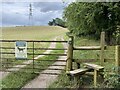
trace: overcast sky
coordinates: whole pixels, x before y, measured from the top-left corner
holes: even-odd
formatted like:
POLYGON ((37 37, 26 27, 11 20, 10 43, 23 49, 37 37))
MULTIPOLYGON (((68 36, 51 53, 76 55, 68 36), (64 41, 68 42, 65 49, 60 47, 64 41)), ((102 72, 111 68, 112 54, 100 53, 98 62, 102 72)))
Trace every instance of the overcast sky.
POLYGON ((29 1, 20 2, 16 1, 18 2, 13 1, 15 2, 10 1, 10 2, 8 1, 0 3, 2 5, 2 9, 0 9, 0 13, 2 13, 2 22, 0 23, 0 27, 1 25, 4 26, 18 26, 29 25, 31 24, 29 18, 29 4, 31 3, 32 5, 32 19, 31 19, 33 23, 33 25, 47 25, 49 21, 53 19, 54 18, 62 18, 62 15, 63 9, 68 3, 69 2, 63 3, 62 0, 57 0, 59 1, 51 0, 51 1, 50 3, 50 0, 49 1, 45 0, 41 0, 38 2, 39 1, 34 2, 27 2, 29 1), (53 1, 54 1, 56 2, 52 2, 53 1))

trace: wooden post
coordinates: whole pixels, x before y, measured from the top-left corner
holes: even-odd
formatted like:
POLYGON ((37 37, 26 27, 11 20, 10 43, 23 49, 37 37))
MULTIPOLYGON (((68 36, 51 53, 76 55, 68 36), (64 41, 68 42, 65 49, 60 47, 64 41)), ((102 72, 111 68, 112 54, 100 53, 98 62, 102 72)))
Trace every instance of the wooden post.
MULTIPOLYGON (((117 69, 116 67, 117 71, 116 70, 118 76, 119 74, 120 76, 120 45, 116 45, 115 57, 116 63, 116 65, 117 69)), ((120 78, 119 79, 120 81, 120 78)))
POLYGON ((97 70, 94 69, 94 87, 98 86, 97 85, 97 70))
POLYGON ((73 36, 69 36, 68 47, 67 57, 66 68, 66 72, 72 70, 72 66, 73 54, 73 36))
POLYGON ((101 48, 100 55, 100 64, 103 65, 104 61, 104 53, 105 41, 105 32, 101 32, 101 40, 100 44, 101 48))

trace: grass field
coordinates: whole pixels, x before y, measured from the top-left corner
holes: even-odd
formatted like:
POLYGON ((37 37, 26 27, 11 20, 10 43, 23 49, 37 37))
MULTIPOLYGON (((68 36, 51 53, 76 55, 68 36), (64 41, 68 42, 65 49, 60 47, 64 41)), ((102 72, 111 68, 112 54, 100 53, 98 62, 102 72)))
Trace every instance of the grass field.
POLYGON ((53 38, 56 36, 60 36, 64 34, 66 34, 64 33, 68 31, 69 30, 56 26, 29 26, 21 27, 17 26, 19 27, 6 27, 2 28, 2 39, 12 40, 16 39, 17 40, 45 40, 53 38))

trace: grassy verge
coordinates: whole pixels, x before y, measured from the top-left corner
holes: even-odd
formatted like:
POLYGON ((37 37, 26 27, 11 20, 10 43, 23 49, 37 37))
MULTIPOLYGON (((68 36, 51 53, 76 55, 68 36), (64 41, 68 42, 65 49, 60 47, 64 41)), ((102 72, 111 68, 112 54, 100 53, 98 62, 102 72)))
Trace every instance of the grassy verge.
MULTIPOLYGON (((5 78, 2 80, 2 87, 5 88, 15 88, 20 89, 21 88, 27 83, 31 80, 35 78, 35 77, 39 75, 35 73, 33 73, 33 69, 20 69, 20 71, 15 72, 11 73, 5 78)), ((39 59, 39 61, 35 61, 36 64, 37 62, 37 67, 40 68, 45 69, 49 66, 47 66, 48 64, 51 65, 53 63, 55 63, 50 61, 46 62, 47 61, 43 62, 42 63, 39 59), (45 66, 41 66, 41 64, 43 65, 45 66)), ((45 56, 42 58, 40 59, 47 60, 55 60, 59 57, 57 56, 45 56)), ((53 51, 50 53, 63 53, 63 51, 53 51)), ((61 44, 56 44, 58 45, 55 47, 60 48, 63 46, 61 44)), ((36 70, 35 68, 35 71, 37 71, 41 72, 43 70, 36 70)), ((32 65, 33 64, 26 66, 27 67, 31 67, 32 65)))

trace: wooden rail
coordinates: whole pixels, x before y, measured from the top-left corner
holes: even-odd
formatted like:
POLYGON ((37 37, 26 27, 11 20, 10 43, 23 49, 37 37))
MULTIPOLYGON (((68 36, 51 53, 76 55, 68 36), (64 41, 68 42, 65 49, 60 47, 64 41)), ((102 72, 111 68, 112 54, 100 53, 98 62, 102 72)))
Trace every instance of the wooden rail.
MULTIPOLYGON (((68 50, 65 48, 35 48, 33 49, 35 50, 68 50)), ((15 49, 15 47, 0 47, 2 49, 15 49)), ((26 49, 32 49, 34 48, 28 48, 26 49)))
POLYGON ((101 50, 101 46, 84 46, 82 47, 75 47, 74 50, 101 50))
POLYGON ((62 43, 67 43, 67 41, 49 41, 45 40, 47 41, 40 40, 42 41, 34 40, 0 40, 0 42, 13 42, 20 41, 33 42, 49 42, 62 43))
MULTIPOLYGON (((67 56, 67 54, 35 54, 34 52, 34 55, 54 55, 63 56, 67 56)), ((3 54, 16 54, 13 52, 0 52, 3 54)), ((33 53, 26 53, 29 55, 33 55, 33 53)))
MULTIPOLYGON (((41 59, 39 60, 39 59, 33 59, 39 62, 39 61, 61 61, 61 62, 66 62, 66 60, 43 60, 43 59, 41 60, 41 59)), ((8 57, 8 58, 3 58, 2 56, 1 59, 6 60, 9 59, 9 60, 16 60, 16 58, 10 58, 8 57)), ((32 60, 32 58, 28 58, 23 60, 32 60)), ((11 61, 12 62, 12 61, 11 61)), ((13 62, 14 62, 14 61, 13 62)))

